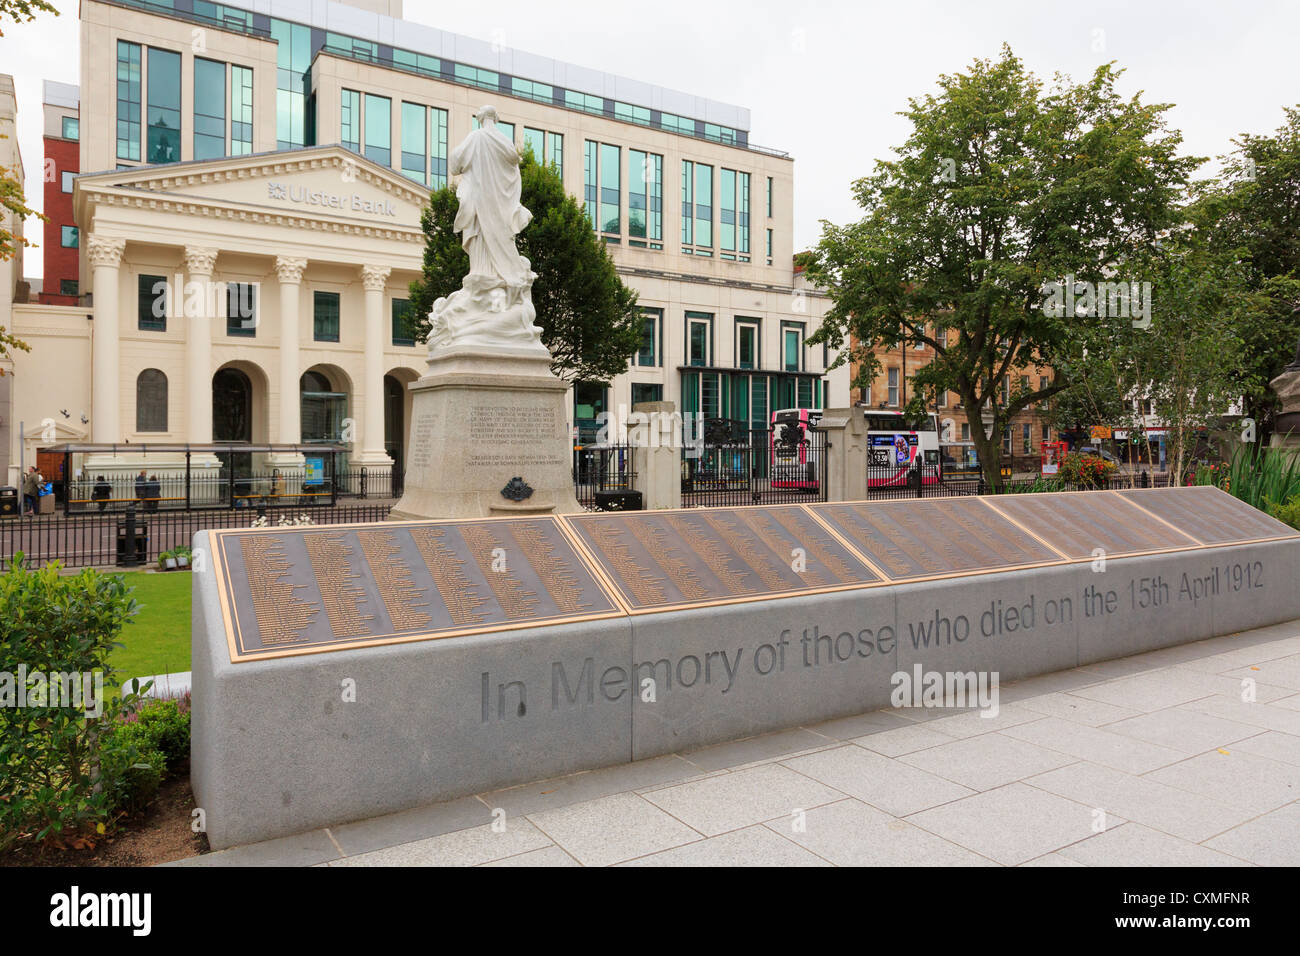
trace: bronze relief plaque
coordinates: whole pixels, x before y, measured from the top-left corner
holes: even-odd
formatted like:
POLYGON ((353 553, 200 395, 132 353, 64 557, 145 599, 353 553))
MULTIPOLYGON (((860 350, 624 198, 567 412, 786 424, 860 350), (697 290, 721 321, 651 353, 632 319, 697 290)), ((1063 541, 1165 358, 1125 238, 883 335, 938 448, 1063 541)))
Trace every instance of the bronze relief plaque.
POLYGON ((213 531, 214 560, 233 662, 378 644, 423 640, 623 615, 610 592, 595 578, 556 519, 539 517, 447 522, 413 522, 213 531))
POLYGON ((845 589, 883 583, 881 578, 799 504, 754 507, 691 509, 673 511, 598 513, 569 516, 565 519, 631 611, 637 613, 845 589))
POLYGON ((1083 559, 1092 558, 1099 547, 1109 556, 1146 553, 1196 546, 1194 540, 1116 494, 1108 492, 1058 492, 1051 493, 1011 494, 987 498, 988 504, 1071 558, 1083 559))
POLYGON ((1061 562, 1062 557, 974 496, 869 502, 811 504, 808 508, 838 531, 846 540, 893 581, 949 576, 977 571, 991 571, 1061 562))
POLYGON ((1177 527, 1201 543, 1209 545, 1296 536, 1300 533, 1226 492, 1212 486, 1193 486, 1178 488, 1146 489, 1127 489, 1114 492, 1144 511, 1177 527))

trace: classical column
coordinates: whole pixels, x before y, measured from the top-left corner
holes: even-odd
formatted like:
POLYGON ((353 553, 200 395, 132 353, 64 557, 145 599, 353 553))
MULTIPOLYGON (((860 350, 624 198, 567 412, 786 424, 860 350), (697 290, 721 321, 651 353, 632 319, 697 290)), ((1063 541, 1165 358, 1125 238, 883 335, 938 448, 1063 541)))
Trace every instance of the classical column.
POLYGON ((184 252, 186 262, 187 288, 191 281, 200 285, 200 294, 183 296, 188 320, 186 349, 187 361, 187 429, 185 439, 189 444, 212 443, 213 410, 212 405, 212 382, 214 371, 211 364, 211 325, 214 311, 221 306, 213 292, 212 276, 217 255, 217 249, 186 245, 184 252))
POLYGON ((279 284, 280 323, 279 377, 280 399, 279 424, 276 441, 285 444, 298 444, 301 438, 300 389, 301 371, 299 353, 300 331, 300 297, 301 279, 307 263, 306 258, 277 257, 275 265, 279 284))
POLYGON ((384 333, 383 296, 391 269, 383 266, 366 265, 361 268, 365 292, 365 340, 363 390, 364 415, 355 446, 361 453, 352 457, 357 464, 391 465, 391 460, 385 451, 384 440, 384 333))
POLYGON ((119 271, 125 240, 92 235, 86 237, 85 247, 92 266, 92 289, 94 297, 94 316, 92 346, 93 377, 92 404, 92 438, 95 443, 121 443, 124 437, 120 430, 119 334, 119 271))

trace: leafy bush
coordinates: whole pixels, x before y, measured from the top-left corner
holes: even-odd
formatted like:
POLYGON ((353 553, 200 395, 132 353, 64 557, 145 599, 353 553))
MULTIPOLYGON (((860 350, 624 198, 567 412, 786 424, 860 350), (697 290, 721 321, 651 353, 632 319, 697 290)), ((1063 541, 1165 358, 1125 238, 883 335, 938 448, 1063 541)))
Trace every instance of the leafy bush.
POLYGON ((119 761, 101 759, 101 733, 135 696, 113 697, 107 688, 119 686, 108 661, 122 627, 139 610, 124 579, 87 569, 74 576, 61 575, 57 561, 37 570, 27 568, 22 553, 17 553, 10 569, 0 577, 0 694, 6 698, 0 708, 0 851, 22 840, 59 842, 91 828, 101 832, 111 822, 118 775, 126 771, 119 761), (49 675, 89 675, 103 687, 96 700, 82 700, 83 706, 69 706, 58 692, 32 693, 39 686, 55 687, 49 675), (44 675, 41 685, 33 682, 37 673, 44 675))
POLYGON ((1296 495, 1284 503, 1269 503, 1268 510, 1271 515, 1286 524, 1300 531, 1300 495, 1296 495))
POLYGON ((105 734, 103 745, 104 761, 114 767, 115 790, 111 801, 117 810, 135 814, 147 807, 164 779, 190 756, 190 697, 188 693, 181 698, 173 700, 137 700, 123 711, 118 720, 105 734))
POLYGON ((1065 456, 1060 465, 1059 477, 1067 483, 1083 487, 1095 487, 1108 481, 1118 470, 1115 463, 1093 455, 1082 455, 1076 452, 1071 452, 1065 456))

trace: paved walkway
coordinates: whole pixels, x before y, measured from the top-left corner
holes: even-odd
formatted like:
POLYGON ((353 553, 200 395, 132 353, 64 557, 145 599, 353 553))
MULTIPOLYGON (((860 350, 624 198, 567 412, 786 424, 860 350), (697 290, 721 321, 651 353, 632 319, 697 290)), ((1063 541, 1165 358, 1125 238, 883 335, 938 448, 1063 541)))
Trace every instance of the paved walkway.
POLYGON ((1300 865, 1300 620, 1280 625, 1003 685, 998 717, 944 709, 880 711, 598 771, 587 772, 181 861, 181 865, 993 865, 1300 865), (1254 702, 1243 701, 1243 681, 1254 681, 1254 702))

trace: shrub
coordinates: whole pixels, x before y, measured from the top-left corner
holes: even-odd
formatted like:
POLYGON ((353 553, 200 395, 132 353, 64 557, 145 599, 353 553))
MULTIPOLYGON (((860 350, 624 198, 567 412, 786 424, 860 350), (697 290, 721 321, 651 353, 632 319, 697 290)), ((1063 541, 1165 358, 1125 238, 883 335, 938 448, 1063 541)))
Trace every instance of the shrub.
POLYGON ((57 561, 37 570, 27 568, 22 553, 17 553, 10 569, 0 577, 0 693, 8 698, 0 708, 0 851, 20 841, 61 841, 89 829, 103 830, 112 820, 119 775, 127 770, 119 761, 101 759, 101 735, 123 707, 132 704, 134 695, 116 698, 107 691, 119 685, 107 661, 124 623, 139 610, 124 579, 87 569, 74 576, 62 576, 57 561), (36 694, 35 674, 41 674, 49 687, 48 675, 86 674, 98 679, 103 690, 97 701, 82 701, 89 706, 67 706, 57 693, 36 694))
POLYGON ((1059 476, 1064 482, 1082 487, 1095 487, 1109 480, 1117 472, 1117 465, 1100 457, 1091 455, 1082 455, 1076 452, 1071 452, 1065 456, 1060 465, 1059 476))
POLYGON ((138 701, 132 708, 127 709, 113 729, 114 734, 138 742, 143 752, 156 751, 162 755, 167 770, 173 769, 190 756, 190 697, 188 693, 179 699, 138 701))
POLYGON ((1296 495, 1284 503, 1276 504, 1270 502, 1267 509, 1272 516, 1295 529, 1300 530, 1300 495, 1296 495))

